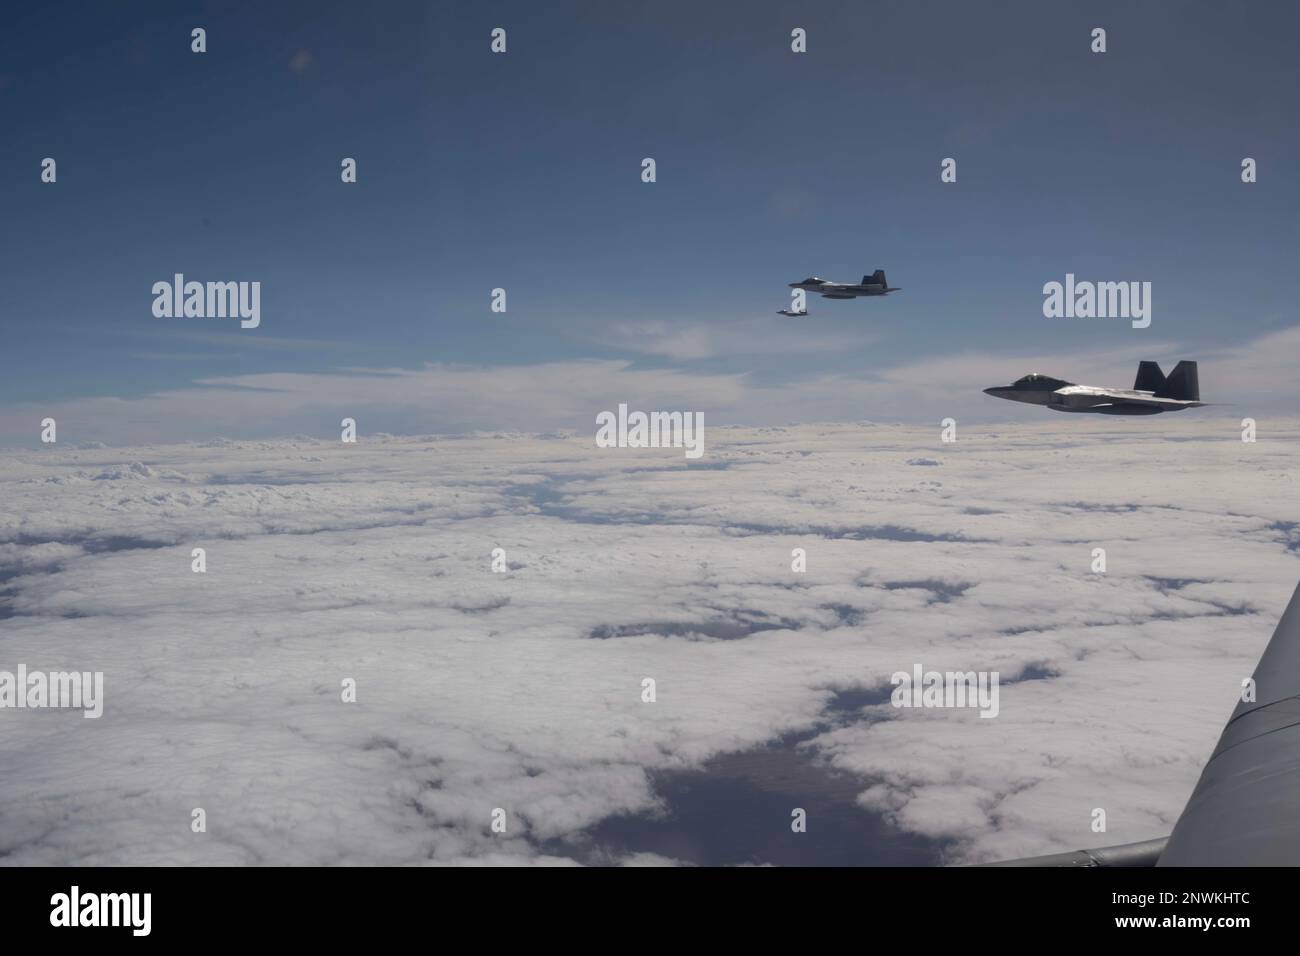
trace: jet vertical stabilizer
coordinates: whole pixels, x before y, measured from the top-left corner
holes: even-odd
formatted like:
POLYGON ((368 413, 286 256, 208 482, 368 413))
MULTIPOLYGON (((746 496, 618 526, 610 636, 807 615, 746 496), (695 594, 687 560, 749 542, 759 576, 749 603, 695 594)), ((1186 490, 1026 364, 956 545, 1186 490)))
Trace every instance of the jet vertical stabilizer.
POLYGON ((1158 363, 1151 361, 1140 361, 1136 379, 1133 388, 1136 391, 1156 392, 1164 386, 1166 378, 1158 363))
POLYGON ((1167 398, 1186 401, 1200 401, 1197 363, 1193 361, 1179 361, 1159 389, 1155 390, 1154 398, 1167 398))

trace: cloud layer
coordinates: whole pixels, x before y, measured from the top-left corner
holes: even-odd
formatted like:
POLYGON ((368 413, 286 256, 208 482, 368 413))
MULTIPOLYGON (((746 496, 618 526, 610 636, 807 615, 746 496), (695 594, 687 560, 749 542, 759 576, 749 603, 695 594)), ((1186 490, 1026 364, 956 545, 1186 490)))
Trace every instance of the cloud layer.
MULTIPOLYGON (((704 461, 687 463, 678 450, 596 450, 590 436, 363 437, 357 445, 301 440, 78 449, 60 445, 5 455, 0 477, 9 507, 0 522, 0 668, 104 670, 105 714, 0 710, 0 859, 11 864, 666 862, 594 840, 603 823, 672 813, 656 781, 796 736, 803 755, 852 783, 860 809, 902 833, 934 840, 946 861, 978 861, 1154 837, 1168 832, 1299 575, 1294 421, 1269 421, 1250 445, 1230 421, 1170 416, 1157 422, 1078 421, 960 430, 956 444, 942 444, 937 427, 849 425, 711 429, 704 461), (998 719, 952 710, 898 710, 872 701, 914 663, 938 670, 999 670, 1004 683, 998 719), (207 549, 207 574, 190 571, 192 547, 207 549), (1093 548, 1107 549, 1107 574, 1090 572, 1093 548), (193 808, 207 811, 208 833, 190 832, 193 808), (791 571, 791 549, 807 550, 807 573, 791 571), (1092 810, 1106 809, 1108 832, 1091 832, 1092 810), (343 679, 357 681, 357 703, 340 701, 343 679), (493 809, 506 810, 507 832, 491 832, 493 809), (492 549, 504 549, 508 571, 491 571, 492 549), (644 678, 656 680, 657 701, 642 702, 644 678)), ((789 814, 754 825, 789 832, 789 814)))

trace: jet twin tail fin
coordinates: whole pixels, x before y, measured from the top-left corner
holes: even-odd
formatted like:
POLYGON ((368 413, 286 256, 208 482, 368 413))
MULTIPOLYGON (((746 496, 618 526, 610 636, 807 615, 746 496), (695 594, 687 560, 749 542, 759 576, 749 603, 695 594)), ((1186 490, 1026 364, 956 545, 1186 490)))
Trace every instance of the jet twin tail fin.
MULTIPOLYGON (((1200 398, 1197 363, 1193 361, 1179 361, 1160 387, 1154 390, 1154 397, 1199 402, 1200 398)), ((1141 377, 1142 371, 1140 366, 1139 377, 1141 377)))
POLYGON ((862 281, 862 285, 872 285, 877 284, 888 288, 884 270, 876 270, 872 275, 864 275, 862 281))
POLYGON ((1158 363, 1151 361, 1140 361, 1136 379, 1133 387, 1135 391, 1141 391, 1156 392, 1165 385, 1166 378, 1158 363))

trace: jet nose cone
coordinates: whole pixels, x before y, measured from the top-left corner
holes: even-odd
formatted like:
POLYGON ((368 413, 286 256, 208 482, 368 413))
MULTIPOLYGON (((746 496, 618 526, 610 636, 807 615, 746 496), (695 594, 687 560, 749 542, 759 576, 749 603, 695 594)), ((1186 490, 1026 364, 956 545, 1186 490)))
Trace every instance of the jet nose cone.
POLYGON ((983 393, 990 395, 995 395, 998 390, 996 387, 990 387, 983 389, 983 393))

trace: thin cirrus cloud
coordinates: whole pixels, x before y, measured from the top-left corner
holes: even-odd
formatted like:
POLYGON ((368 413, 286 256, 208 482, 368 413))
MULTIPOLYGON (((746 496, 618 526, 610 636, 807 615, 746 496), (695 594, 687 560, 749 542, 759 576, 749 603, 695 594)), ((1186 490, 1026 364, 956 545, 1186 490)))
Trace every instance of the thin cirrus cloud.
MULTIPOLYGON (((1013 355, 972 352, 931 358, 862 374, 822 373, 792 381, 767 383, 755 374, 640 366, 627 359, 585 359, 524 365, 480 366, 429 364, 416 368, 337 369, 313 373, 271 372, 202 378, 192 385, 135 398, 103 397, 13 406, 0 414, 0 445, 32 444, 46 415, 57 419, 62 439, 113 444, 333 433, 341 417, 354 417, 363 430, 411 434, 473 430, 592 429, 596 414, 626 401, 631 407, 701 411, 713 425, 862 420, 916 422, 951 416, 967 422, 1029 419, 1044 414, 983 396, 982 387, 1008 382, 1028 371, 1042 371, 1087 384, 1129 386, 1138 358, 1159 358, 1167 368, 1180 356, 1200 359, 1202 398, 1221 407, 1193 413, 1201 416, 1283 414, 1295 410, 1300 395, 1290 360, 1300 349, 1300 326, 1292 326, 1235 346, 1188 355, 1178 343, 1145 339, 1141 347, 1111 346, 1066 354, 1013 355)), ((643 352, 695 350, 702 359, 719 345, 707 336, 688 331, 647 338, 639 347, 643 352)), ((635 337, 626 329, 612 335, 635 337)))
POLYGON ((777 325, 765 320, 750 320, 716 325, 675 323, 653 319, 616 323, 591 329, 591 337, 598 343, 622 350, 680 361, 688 361, 744 355, 777 355, 797 353, 834 353, 863 348, 879 340, 879 335, 865 330, 831 331, 811 329, 795 320, 777 325))

